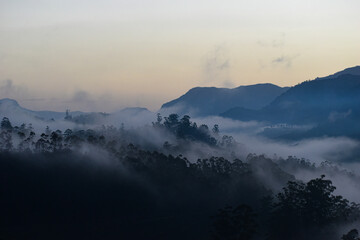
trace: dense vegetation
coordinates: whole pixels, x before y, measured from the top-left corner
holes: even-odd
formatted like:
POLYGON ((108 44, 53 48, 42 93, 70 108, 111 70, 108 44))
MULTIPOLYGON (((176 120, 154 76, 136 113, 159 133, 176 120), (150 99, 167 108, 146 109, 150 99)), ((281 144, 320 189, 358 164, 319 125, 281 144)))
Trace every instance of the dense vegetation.
POLYGON ((210 131, 208 126, 194 124, 187 115, 180 119, 175 113, 163 119, 159 114, 157 121, 147 128, 146 134, 155 132, 173 141, 164 141, 160 146, 143 141, 137 130, 110 126, 92 129, 68 129, 63 132, 46 128, 43 133, 36 133, 31 125, 12 126, 10 119, 4 118, 1 122, 0 145, 0 238, 9 239, 283 239, 356 239, 358 230, 349 227, 359 219, 359 206, 334 193, 335 188, 331 180, 322 175, 307 182, 301 182, 290 173, 291 168, 304 169, 316 172, 324 172, 329 166, 322 165, 317 167, 305 160, 292 157, 274 160, 262 155, 250 155, 244 159, 214 156, 192 160, 178 153, 192 145, 207 146, 219 152, 231 151, 238 144, 229 136, 221 136, 217 124, 210 131))

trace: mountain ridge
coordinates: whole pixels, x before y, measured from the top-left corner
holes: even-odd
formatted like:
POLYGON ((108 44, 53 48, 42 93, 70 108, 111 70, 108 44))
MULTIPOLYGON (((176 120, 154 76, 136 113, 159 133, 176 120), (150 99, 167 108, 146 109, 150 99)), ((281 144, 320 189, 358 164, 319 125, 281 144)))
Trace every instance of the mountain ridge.
POLYGON ((323 77, 319 77, 314 80, 332 79, 338 77, 338 76, 347 74, 354 75, 359 75, 360 77, 360 66, 358 65, 353 67, 352 67, 344 69, 345 70, 340 71, 328 76, 323 77))
POLYGON ((293 87, 277 98, 267 106, 259 110, 252 110, 247 114, 252 114, 252 116, 244 116, 244 108, 233 108, 219 115, 239 120, 259 120, 268 121, 272 123, 296 123, 313 120, 312 121, 320 120, 316 118, 324 118, 324 116, 320 117, 319 114, 326 114, 330 111, 344 111, 360 105, 360 76, 355 75, 345 74, 334 78, 324 79, 321 81, 307 81, 293 87), (298 116, 299 111, 303 113, 307 112, 305 119, 298 116), (309 114, 313 111, 317 111, 317 113, 309 114))
POLYGON ((282 87, 269 83, 260 83, 260 84, 240 86, 235 88, 200 87, 192 88, 183 95, 178 98, 163 104, 160 111, 164 111, 168 110, 180 114, 189 114, 193 116, 200 116, 217 115, 226 110, 236 106, 247 107, 253 109, 259 109, 264 106, 278 96, 286 91, 289 87, 282 87))
MULTIPOLYGON (((352 138, 360 139, 360 75, 349 74, 348 71, 343 71, 318 80, 319 78, 310 81, 306 81, 293 87, 278 97, 268 105, 259 110, 253 110, 237 107, 235 107, 219 115, 223 117, 243 121, 257 121, 272 125, 285 124, 286 127, 274 128, 266 128, 261 134, 271 138, 298 139, 317 137, 332 136, 332 137, 345 136, 352 138), (311 129, 307 129, 303 131, 299 131, 295 129, 291 129, 291 126, 301 126, 312 125, 311 129)), ((360 70, 360 67, 356 67, 355 70, 360 70)))

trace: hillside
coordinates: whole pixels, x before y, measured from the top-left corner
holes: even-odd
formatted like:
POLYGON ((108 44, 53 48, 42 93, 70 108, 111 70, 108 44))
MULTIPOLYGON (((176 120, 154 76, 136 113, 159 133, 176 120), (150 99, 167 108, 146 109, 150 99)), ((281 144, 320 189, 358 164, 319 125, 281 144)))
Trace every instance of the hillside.
POLYGON ((247 110, 243 108, 234 108, 221 114, 221 116, 244 121, 250 120, 265 121, 273 123, 305 124, 318 123, 326 121, 334 121, 338 118, 351 116, 352 117, 358 116, 360 101, 360 76, 345 74, 347 75, 341 75, 335 78, 324 79, 321 81, 308 81, 291 88, 285 93, 278 97, 269 105, 259 110, 247 110))
POLYGON ((198 87, 191 89, 184 95, 176 99, 162 105, 161 111, 165 111, 174 112, 180 115, 189 114, 192 116, 202 116, 217 115, 230 109, 236 107, 245 107, 249 109, 260 109, 268 104, 278 96, 285 92, 288 88, 284 88, 271 84, 259 84, 239 87, 231 89, 227 88, 203 87, 198 87))
MULTIPOLYGON (((261 134, 271 138, 294 139, 299 139, 329 136, 345 136, 360 139, 360 75, 343 74, 349 72, 346 70, 325 78, 318 78, 312 81, 307 81, 291 88, 267 106, 259 110, 253 110, 237 107, 225 112, 219 115, 224 117, 244 121, 251 121, 253 120, 268 123, 271 127, 265 129, 261 134), (296 126, 308 126, 304 128, 299 128, 296 126), (279 124, 285 124, 280 127, 279 124)), ((351 68, 351 72, 359 71, 360 67, 351 68)))

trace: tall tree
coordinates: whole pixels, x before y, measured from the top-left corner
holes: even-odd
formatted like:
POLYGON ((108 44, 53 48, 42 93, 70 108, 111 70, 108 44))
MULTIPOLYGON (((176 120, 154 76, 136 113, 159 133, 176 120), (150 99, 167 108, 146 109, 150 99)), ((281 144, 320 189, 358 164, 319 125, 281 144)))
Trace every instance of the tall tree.
POLYGON ((7 117, 3 117, 2 121, 1 122, 1 129, 4 130, 12 130, 13 128, 10 121, 7 117))

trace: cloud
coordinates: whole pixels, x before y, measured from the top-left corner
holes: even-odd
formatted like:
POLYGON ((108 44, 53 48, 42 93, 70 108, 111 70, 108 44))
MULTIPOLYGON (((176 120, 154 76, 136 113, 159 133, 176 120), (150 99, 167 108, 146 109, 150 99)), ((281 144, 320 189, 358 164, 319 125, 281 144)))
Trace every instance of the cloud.
POLYGON ((87 107, 96 105, 96 101, 94 100, 93 99, 89 93, 85 91, 81 90, 74 93, 74 94, 70 100, 70 102, 74 103, 78 105, 83 105, 87 107))
POLYGON ((265 41, 261 40, 259 40, 255 43, 258 45, 262 47, 266 47, 270 45, 265 41))
POLYGON ((112 95, 108 94, 96 95, 88 92, 84 90, 79 90, 75 92, 71 95, 71 96, 64 100, 63 103, 64 107, 68 108, 72 110, 91 111, 89 112, 96 111, 108 111, 112 109, 113 110, 118 110, 120 109, 115 109, 115 106, 119 106, 116 102, 112 95))
POLYGON ((246 122, 219 117, 206 117, 204 118, 196 118, 192 120, 196 122, 204 123, 211 127, 215 124, 218 124, 220 129, 221 134, 224 134, 233 136, 237 142, 242 143, 244 146, 245 155, 250 153, 265 154, 270 157, 275 154, 278 156, 285 158, 292 156, 308 159, 313 162, 319 164, 325 161, 329 161, 337 163, 349 163, 358 161, 360 142, 356 140, 345 137, 329 137, 310 139, 306 139, 299 141, 286 143, 281 141, 272 140, 262 137, 257 134, 261 133, 266 125, 263 123, 254 121, 246 122))
POLYGON ((338 112, 334 111, 330 113, 328 118, 330 122, 334 122, 338 120, 346 118, 350 115, 351 115, 352 111, 350 108, 347 112, 338 112))
POLYGON ((231 63, 229 55, 226 47, 222 45, 218 45, 212 50, 206 54, 203 67, 205 78, 203 83, 210 84, 218 84, 224 87, 234 87, 235 85, 231 80, 229 76, 229 71, 231 67, 231 63))
POLYGON ((223 86, 227 88, 234 88, 235 86, 235 85, 232 81, 228 80, 226 80, 222 83, 222 87, 223 86))
POLYGON ((293 61, 295 59, 299 56, 298 54, 296 55, 290 56, 286 55, 282 55, 272 60, 271 63, 274 65, 279 65, 284 66, 288 68, 292 67, 293 61))
POLYGON ((64 111, 68 108, 76 110, 85 111, 102 111, 117 110, 121 107, 117 101, 109 94, 103 94, 99 96, 90 93, 84 90, 79 90, 71 94, 65 94, 60 97, 58 96, 52 96, 45 92, 40 94, 36 92, 39 90, 34 89, 30 89, 27 87, 22 85, 18 85, 10 79, 0 81, 0 99, 4 98, 8 98, 13 99, 19 102, 23 107, 28 108, 32 110, 49 110, 64 111))
POLYGON ((271 156, 275 155, 285 158, 288 156, 296 156, 296 157, 308 159, 312 162, 319 164, 324 161, 339 162, 346 162, 356 161, 360 144, 358 141, 344 137, 329 138, 307 139, 297 142, 286 143, 241 133, 240 134, 234 133, 232 134, 237 141, 245 144, 247 149, 248 153, 266 154, 267 156, 271 156))
POLYGON ((286 35, 285 33, 281 33, 279 37, 275 39, 271 40, 259 40, 255 43, 259 46, 264 47, 280 48, 283 48, 285 45, 286 40, 285 42, 286 35))
POLYGON ((285 43, 284 39, 280 40, 273 40, 272 43, 272 47, 277 48, 283 47, 285 44, 285 43))
POLYGON ((20 99, 25 97, 29 97, 29 95, 28 90, 24 87, 19 86, 14 84, 12 80, 11 79, 7 79, 0 82, 0 94, 1 98, 11 98, 20 99))
POLYGON ((23 101, 34 102, 42 101, 46 101, 48 99, 44 98, 30 98, 26 99, 23 99, 23 101))

